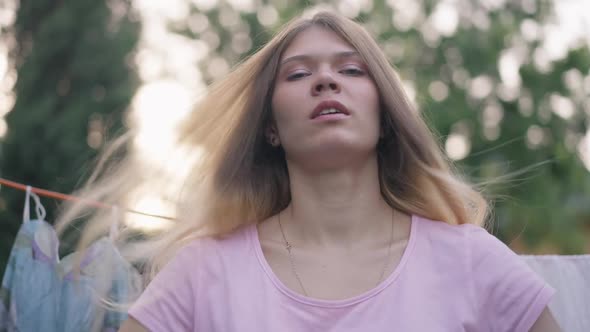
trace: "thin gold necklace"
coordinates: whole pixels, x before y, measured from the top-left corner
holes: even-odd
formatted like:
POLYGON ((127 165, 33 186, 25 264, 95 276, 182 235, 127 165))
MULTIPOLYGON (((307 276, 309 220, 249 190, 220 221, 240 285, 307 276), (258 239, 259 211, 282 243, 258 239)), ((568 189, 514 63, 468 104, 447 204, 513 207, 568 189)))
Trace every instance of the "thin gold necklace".
MULTIPOLYGON (((300 286, 305 296, 309 296, 305 288, 297 271, 293 257, 292 252, 293 247, 287 239, 283 230, 282 224, 280 218, 280 211, 278 217, 278 221, 281 233, 284 241, 285 247, 288 253, 291 265, 292 271, 300 286)), ((391 231, 390 234, 390 241, 388 249, 388 253, 385 261, 379 278, 376 284, 377 285, 382 281, 384 276, 387 269, 388 264, 390 260, 393 241, 394 215, 394 209, 392 209, 391 231)))

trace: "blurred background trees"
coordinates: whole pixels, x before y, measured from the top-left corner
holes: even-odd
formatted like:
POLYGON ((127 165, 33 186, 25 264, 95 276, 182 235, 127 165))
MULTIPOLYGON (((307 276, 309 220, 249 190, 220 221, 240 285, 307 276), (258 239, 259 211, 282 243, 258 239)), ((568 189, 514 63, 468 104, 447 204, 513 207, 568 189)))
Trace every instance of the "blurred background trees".
MULTIPOLYGON (((139 83, 137 76, 134 72, 132 53, 138 41, 140 24, 130 10, 130 2, 125 0, 101 1, 90 0, 60 1, 21 0, 12 25, 2 28, 2 40, 11 46, 9 57, 17 78, 13 88, 15 99, 11 111, 4 116, 7 129, 2 140, 0 156, 0 177, 38 187, 66 193, 73 191, 90 173, 88 167, 107 138, 111 138, 123 128, 123 112, 127 107, 139 83)), ((2 188, 0 209, 1 231, 0 265, 3 269, 15 235, 22 221, 25 193, 14 189, 2 188)), ((57 201, 45 205, 48 212, 47 221, 53 221, 57 201)), ((15 73, 8 70, 4 79, 8 79, 15 73)))
MULTIPOLYGON (((1 177, 52 190, 70 193, 90 171, 86 167, 106 140, 122 127, 123 112, 133 100, 132 114, 145 128, 143 148, 163 148, 148 139, 164 140, 162 128, 171 117, 179 121, 193 99, 206 90, 206 84, 227 73, 233 65, 259 48, 284 23, 301 12, 322 8, 337 10, 362 22, 375 36, 403 80, 409 94, 437 132, 449 158, 455 160, 465 176, 481 184, 494 203, 493 232, 519 253, 574 253, 590 252, 590 136, 587 129, 590 112, 590 28, 576 12, 588 7, 583 0, 559 3, 547 0, 450 0, 348 0, 314 1, 211 0, 133 1, 138 17, 127 0, 92 1, 86 0, 58 2, 21 0, 14 21, 2 31, 17 78, 12 90, 17 100, 5 118, 7 126, 0 156, 1 177)), ((24 193, 1 188, 2 258, 6 255, 21 220, 24 193)))

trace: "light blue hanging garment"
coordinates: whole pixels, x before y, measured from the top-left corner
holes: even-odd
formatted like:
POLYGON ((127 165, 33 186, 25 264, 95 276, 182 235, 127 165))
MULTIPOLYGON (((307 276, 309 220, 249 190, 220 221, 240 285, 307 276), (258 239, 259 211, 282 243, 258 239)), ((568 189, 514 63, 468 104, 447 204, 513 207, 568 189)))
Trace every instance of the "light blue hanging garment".
POLYGON ((117 227, 112 228, 110 236, 101 238, 88 248, 81 259, 79 274, 74 271, 74 254, 69 255, 60 260, 58 255, 59 241, 53 227, 45 221, 45 211, 38 197, 27 188, 27 193, 23 223, 13 246, 0 291, 2 302, 0 309, 0 331, 45 331, 49 332, 90 331, 116 331, 126 317, 126 313, 108 309, 102 304, 104 299, 118 303, 132 301, 140 292, 142 288, 140 275, 121 255, 113 242, 117 227), (29 220, 29 206, 30 196, 35 200, 36 220, 29 220))
MULTIPOLYGON (((60 292, 60 286, 53 269, 49 256, 57 256, 57 251, 53 254, 49 252, 43 257, 39 256, 40 251, 35 242, 35 235, 46 224, 43 220, 45 216, 45 211, 35 194, 37 220, 29 220, 29 202, 30 194, 28 190, 23 217, 23 223, 18 233, 9 258, 2 284, 2 292, 3 313, 1 330, 12 331, 33 331, 32 324, 38 322, 37 327, 44 323, 56 321, 58 306, 57 300, 60 292)), ((43 233, 42 229, 39 233, 43 233)))

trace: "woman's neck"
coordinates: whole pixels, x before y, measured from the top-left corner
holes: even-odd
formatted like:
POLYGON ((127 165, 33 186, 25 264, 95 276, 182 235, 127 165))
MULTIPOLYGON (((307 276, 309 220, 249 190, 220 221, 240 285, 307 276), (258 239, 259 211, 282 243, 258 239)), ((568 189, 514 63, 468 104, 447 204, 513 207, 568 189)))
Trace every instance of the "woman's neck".
POLYGON ((365 246, 384 234, 388 234, 392 220, 392 208, 384 201, 380 190, 377 160, 375 158, 362 164, 334 170, 317 171, 312 174, 294 165, 289 165, 289 169, 292 200, 288 208, 280 214, 281 222, 285 230, 289 235, 289 241, 312 248, 342 248, 353 249, 358 246, 365 246))

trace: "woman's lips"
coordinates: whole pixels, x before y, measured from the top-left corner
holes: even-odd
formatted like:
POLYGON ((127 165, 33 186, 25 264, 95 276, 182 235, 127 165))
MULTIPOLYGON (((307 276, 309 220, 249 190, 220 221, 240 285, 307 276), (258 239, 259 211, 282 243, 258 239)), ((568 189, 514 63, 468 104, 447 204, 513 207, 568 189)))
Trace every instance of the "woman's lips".
POLYGON ((347 116, 351 114, 346 107, 338 101, 332 100, 327 100, 322 102, 321 102, 316 106, 311 114, 310 118, 313 119, 320 117, 325 117, 338 115, 343 116, 347 116), (328 109, 336 109, 341 113, 336 113, 320 115, 321 112, 328 109))

